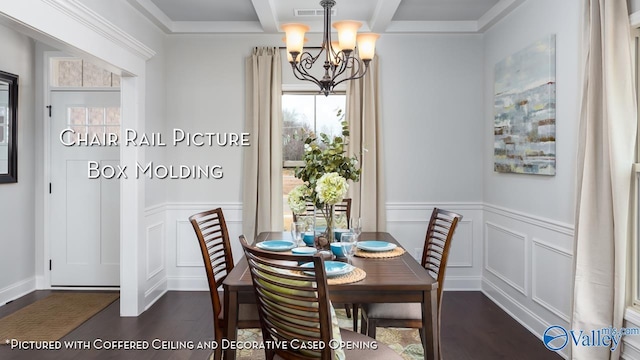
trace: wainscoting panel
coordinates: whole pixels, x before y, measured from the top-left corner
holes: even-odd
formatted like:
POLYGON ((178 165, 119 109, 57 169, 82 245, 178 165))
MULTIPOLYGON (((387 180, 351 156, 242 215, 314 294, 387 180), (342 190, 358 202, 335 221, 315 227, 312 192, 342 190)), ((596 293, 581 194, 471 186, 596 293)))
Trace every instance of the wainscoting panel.
POLYGON ((571 297, 567 296, 567 291, 564 287, 572 282, 572 258, 571 254, 553 245, 544 242, 534 237, 532 245, 532 299, 537 303, 561 318, 566 322, 570 322, 571 301, 571 297))
POLYGON ((393 235, 416 259, 420 260, 429 219, 434 206, 461 214, 463 218, 459 223, 452 241, 444 286, 444 290, 480 290, 481 286, 482 262, 482 206, 474 203, 469 204, 457 203, 387 203, 387 231, 393 235))
MULTIPOLYGON (((636 360, 640 359, 640 336, 634 335, 623 336, 622 341, 623 345, 622 349, 621 358, 627 360, 636 360)), ((628 308, 625 313, 623 326, 626 328, 640 328, 640 312, 634 308, 628 308)))
MULTIPOLYGON (((569 329, 569 325, 572 293, 573 265, 573 226, 548 219, 491 205, 485 204, 483 213, 485 250, 484 248, 485 267, 482 277, 482 290, 486 295, 539 338, 550 325, 559 325, 569 329)), ((568 354, 568 348, 558 353, 566 358, 568 354)))
POLYGON ((144 250, 145 262, 144 267, 145 291, 145 309, 149 308, 156 301, 167 291, 167 286, 166 282, 167 274, 166 247, 166 242, 167 238, 165 216, 163 206, 156 206, 145 210, 145 229, 144 250))
POLYGON ((176 228, 176 248, 175 267, 203 267, 203 261, 197 238, 192 225, 188 220, 175 220, 176 228))
POLYGON ((164 221, 158 222, 147 227, 145 244, 146 244, 147 267, 146 272, 146 279, 149 280, 156 275, 165 269, 165 236, 164 221))
POLYGON ((242 232, 242 210, 241 203, 206 204, 200 203, 172 203, 165 206, 167 242, 167 285, 169 290, 208 290, 208 286, 205 273, 202 256, 199 248, 198 241, 192 226, 188 219, 191 215, 218 207, 222 207, 229 233, 233 256, 235 263, 242 258, 242 249, 238 239, 242 232))
POLYGON ((526 236, 513 230, 490 222, 485 222, 485 269, 510 286, 526 296, 527 295, 526 284, 527 259, 525 246, 526 236))

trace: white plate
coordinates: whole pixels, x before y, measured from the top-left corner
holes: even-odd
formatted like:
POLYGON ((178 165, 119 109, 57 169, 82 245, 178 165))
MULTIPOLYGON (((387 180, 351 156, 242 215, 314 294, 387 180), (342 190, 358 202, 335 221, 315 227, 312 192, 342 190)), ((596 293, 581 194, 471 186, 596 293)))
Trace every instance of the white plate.
POLYGON ((389 251, 395 249, 398 245, 384 241, 380 241, 374 240, 372 241, 361 241, 357 243, 357 248, 367 251, 376 252, 389 251))
POLYGON ((266 240, 268 241, 263 241, 256 244, 256 247, 265 250, 277 252, 287 251, 292 249, 296 247, 293 241, 287 240, 266 240))
MULTIPOLYGON (((355 269, 355 267, 347 263, 336 261, 325 261, 324 263, 325 267, 325 271, 327 276, 336 276, 345 274, 349 273, 355 269)), ((303 267, 308 267, 313 268, 314 264, 311 262, 300 265, 303 267)), ((304 271, 304 273, 310 275, 315 275, 314 271, 304 271)))

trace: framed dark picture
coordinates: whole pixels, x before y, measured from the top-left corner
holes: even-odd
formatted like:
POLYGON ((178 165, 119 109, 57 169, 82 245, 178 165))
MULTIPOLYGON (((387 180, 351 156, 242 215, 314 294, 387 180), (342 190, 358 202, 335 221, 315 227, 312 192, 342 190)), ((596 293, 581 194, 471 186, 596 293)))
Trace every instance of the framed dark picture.
POLYGON ((18 76, 6 72, 0 71, 0 183, 17 183, 17 163, 18 159, 17 154, 17 123, 18 101, 18 76))

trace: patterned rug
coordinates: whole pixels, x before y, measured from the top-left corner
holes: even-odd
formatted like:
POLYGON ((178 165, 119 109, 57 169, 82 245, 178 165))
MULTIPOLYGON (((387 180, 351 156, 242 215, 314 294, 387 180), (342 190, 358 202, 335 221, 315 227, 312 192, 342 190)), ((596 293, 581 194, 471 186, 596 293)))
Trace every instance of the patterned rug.
POLYGON ((61 292, 52 294, 0 319, 0 345, 7 345, 10 338, 25 341, 52 341, 60 339, 119 298, 119 292, 87 292, 83 293, 71 292, 61 292))
MULTIPOLYGON (((387 345, 402 356, 405 360, 424 359, 423 350, 417 329, 394 329, 378 328, 376 332, 376 337, 378 341, 387 345)), ((262 336, 259 329, 242 329, 238 331, 238 340, 245 341, 262 341, 262 336)), ((238 360, 260 360, 265 359, 263 350, 238 350, 236 356, 238 360)), ((352 328, 352 319, 347 318, 344 309, 336 309, 340 327, 351 330, 352 328)))

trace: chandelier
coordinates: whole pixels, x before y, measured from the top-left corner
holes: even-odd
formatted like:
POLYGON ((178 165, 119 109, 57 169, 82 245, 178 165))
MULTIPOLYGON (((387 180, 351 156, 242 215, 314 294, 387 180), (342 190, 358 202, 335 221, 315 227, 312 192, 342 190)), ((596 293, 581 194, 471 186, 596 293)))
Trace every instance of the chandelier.
POLYGON ((322 0, 320 4, 324 10, 324 28, 323 41, 319 52, 314 56, 303 48, 305 40, 305 32, 309 31, 309 26, 297 23, 283 24, 281 29, 287 34, 285 38, 288 56, 295 77, 300 80, 309 81, 316 84, 320 87, 320 92, 327 96, 332 93, 337 85, 348 80, 353 80, 361 78, 365 75, 375 52, 375 43, 379 35, 371 33, 355 35, 362 24, 356 21, 337 21, 332 25, 338 32, 338 42, 331 42, 331 8, 337 3, 333 0, 322 0), (318 59, 323 59, 324 76, 319 79, 313 76, 310 72, 318 59), (358 57, 355 56, 356 43, 357 41, 358 57))

